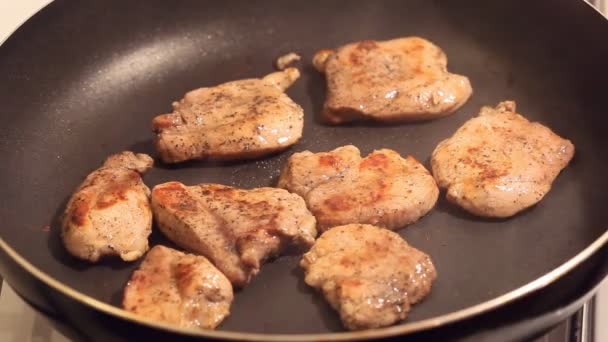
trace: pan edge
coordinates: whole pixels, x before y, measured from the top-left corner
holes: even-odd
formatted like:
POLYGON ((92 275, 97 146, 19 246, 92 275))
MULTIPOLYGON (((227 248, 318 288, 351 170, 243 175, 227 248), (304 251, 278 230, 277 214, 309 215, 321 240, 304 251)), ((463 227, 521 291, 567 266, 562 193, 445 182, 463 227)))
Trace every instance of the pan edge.
POLYGON ((354 340, 389 337, 422 331, 467 319, 500 307, 543 288, 560 278, 586 260, 608 242, 608 229, 604 233, 579 253, 551 271, 540 277, 524 285, 498 297, 466 308, 436 317, 380 329, 352 332, 313 334, 268 334, 190 329, 178 327, 144 318, 93 298, 62 283, 39 269, 20 255, 0 237, 0 248, 18 265, 47 286, 84 305, 120 319, 158 329, 185 335, 244 341, 298 341, 321 340, 333 341, 354 340))

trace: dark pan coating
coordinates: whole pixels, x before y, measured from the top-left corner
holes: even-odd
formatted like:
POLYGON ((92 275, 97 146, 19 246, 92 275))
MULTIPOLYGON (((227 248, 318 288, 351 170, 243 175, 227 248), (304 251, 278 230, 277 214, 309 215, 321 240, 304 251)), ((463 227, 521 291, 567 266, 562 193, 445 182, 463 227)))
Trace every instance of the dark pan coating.
MULTIPOLYGON (((336 127, 319 125, 315 118, 321 107, 325 93, 323 77, 305 63, 300 80, 286 93, 305 110, 304 138, 286 152, 250 163, 217 164, 202 162, 150 170, 145 180, 149 187, 175 179, 188 184, 214 182, 242 187, 271 186, 292 151, 325 151, 353 142, 366 154, 379 147, 391 148, 404 155, 411 154, 427 166, 433 148, 485 105, 508 98, 516 100, 521 111, 574 142, 578 153, 554 184, 552 190, 540 204, 507 220, 485 220, 472 217, 440 200, 436 208, 414 225, 398 232, 412 244, 430 255, 440 275, 429 297, 415 308, 404 324, 442 315, 488 300, 527 283, 571 258, 606 230, 608 193, 608 179, 603 175, 608 166, 606 125, 607 27, 605 20, 581 2, 558 0, 549 5, 541 1, 385 1, 288 2, 255 2, 150 1, 142 2, 116 0, 99 2, 55 1, 0 47, 0 79, 3 123, 0 128, 1 167, 0 237, 28 260, 63 283, 97 299, 119 305, 121 289, 137 264, 111 263, 91 267, 69 257, 61 246, 57 219, 69 195, 87 173, 112 152, 124 150, 154 154, 149 122, 154 115, 170 110, 168 104, 195 87, 262 75, 270 70, 276 57, 293 50, 308 62, 316 50, 366 38, 380 40, 409 35, 425 37, 441 46, 450 60, 450 71, 468 76, 476 94, 455 114, 433 122, 392 126, 365 124, 336 127)), ((303 283, 297 257, 285 257, 267 265, 238 298, 220 330, 298 333, 342 331, 339 320, 303 283)), ((152 244, 160 242, 157 234, 153 234, 152 244)))

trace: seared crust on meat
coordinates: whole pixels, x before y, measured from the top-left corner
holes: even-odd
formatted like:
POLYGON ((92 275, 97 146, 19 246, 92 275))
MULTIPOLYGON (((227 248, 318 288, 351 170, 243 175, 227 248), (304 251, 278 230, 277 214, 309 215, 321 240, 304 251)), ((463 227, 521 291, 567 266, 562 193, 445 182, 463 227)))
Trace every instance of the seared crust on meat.
POLYGON ((151 233, 152 215, 149 199, 150 190, 143 182, 140 175, 152 166, 153 160, 146 154, 136 154, 126 151, 109 157, 105 162, 102 167, 89 174, 70 199, 63 214, 61 236, 66 249, 75 257, 92 262, 98 261, 100 257, 108 255, 117 255, 125 261, 132 261, 137 259, 148 250, 148 237, 151 233))
POLYGON ((156 134, 155 145, 162 162, 173 163, 195 159, 231 159, 254 158, 285 149, 300 139, 303 127, 303 109, 283 92, 299 78, 300 74, 296 68, 288 68, 283 71, 272 73, 260 79, 247 79, 228 82, 212 87, 205 87, 190 91, 179 101, 173 103, 173 113, 160 115, 153 119, 153 129, 156 134))
POLYGON ((478 116, 469 120, 451 137, 441 142, 433 153, 431 163, 434 176, 439 186, 447 190, 447 199, 476 215, 487 217, 508 217, 539 202, 549 191, 553 182, 563 168, 565 168, 574 155, 574 146, 569 140, 562 138, 540 123, 531 122, 521 115, 515 112, 515 101, 506 101, 498 104, 495 108, 483 107, 478 116))
POLYGON ((352 224, 332 228, 320 236, 308 253, 304 254, 300 264, 305 271, 305 283, 321 291, 326 299, 339 314, 344 326, 351 330, 377 328, 389 325, 406 318, 412 304, 419 303, 429 292, 437 274, 430 257, 424 253, 410 246, 397 234, 391 231, 370 225, 352 224))
POLYGON ((307 209, 301 197, 281 189, 271 188, 259 188, 247 190, 216 184, 203 184, 192 186, 186 186, 178 182, 171 182, 158 185, 152 190, 152 202, 155 218, 161 231, 171 240, 182 247, 207 257, 238 287, 246 285, 259 270, 263 262, 270 257, 278 256, 289 247, 308 249, 313 243, 316 236, 315 219, 307 209))
POLYGON ((330 123, 337 124, 359 119, 370 119, 382 121, 406 121, 432 119, 452 113, 465 103, 472 93, 472 88, 467 77, 447 72, 447 57, 441 49, 427 40, 417 37, 410 37, 383 41, 365 40, 348 44, 333 50, 321 50, 313 58, 313 65, 327 76, 327 94, 322 115, 330 123))
POLYGON ((376 150, 363 159, 355 146, 347 145, 329 152, 313 153, 308 151, 292 154, 279 179, 278 186, 303 197, 317 219, 319 230, 324 231, 334 226, 350 223, 365 223, 378 225, 391 229, 396 229, 415 222, 433 208, 437 200, 439 191, 431 174, 412 156, 402 158, 397 152, 387 149, 376 150))
POLYGON ((204 257, 185 253, 159 245, 149 251, 138 269, 133 274, 124 290, 123 303, 124 310, 155 320, 191 328, 214 329, 228 316, 233 297, 233 291, 230 281, 204 257))

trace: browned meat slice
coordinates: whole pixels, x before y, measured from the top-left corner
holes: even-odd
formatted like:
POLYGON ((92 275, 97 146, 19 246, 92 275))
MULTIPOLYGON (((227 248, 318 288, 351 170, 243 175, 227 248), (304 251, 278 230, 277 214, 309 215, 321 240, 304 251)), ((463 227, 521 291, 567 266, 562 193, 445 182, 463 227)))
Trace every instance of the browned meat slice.
POLYGON ((360 152, 354 145, 341 147, 329 152, 315 153, 308 151, 292 154, 279 179, 278 186, 303 197, 317 219, 319 229, 323 231, 337 225, 352 223, 366 223, 378 225, 391 229, 396 229, 415 222, 433 208, 437 200, 439 191, 431 174, 412 156, 402 158, 397 152, 387 149, 376 150, 365 158, 360 157, 360 152))
POLYGON ((157 185, 152 192, 152 203, 155 217, 160 229, 166 236, 177 244, 189 250, 207 257, 237 286, 241 287, 247 284, 252 276, 258 272, 262 264, 267 258, 277 256, 288 247, 308 248, 313 244, 316 236, 315 220, 300 197, 282 189, 268 188, 258 188, 249 190, 239 189, 217 184, 204 184, 193 186, 186 186, 176 181, 157 185))
POLYGON ((284 71, 272 73, 260 79, 247 79, 229 82, 212 87, 201 88, 188 92, 181 101, 173 103, 173 113, 156 116, 153 121, 153 128, 156 133, 156 148, 162 160, 168 164, 187 160, 212 158, 225 159, 253 158, 284 149, 293 144, 300 139, 303 127, 303 110, 283 92, 301 76, 296 68, 288 68, 284 71))
POLYGON ((498 104, 496 108, 483 107, 478 116, 467 121, 452 137, 441 142, 434 151, 432 157, 432 170, 439 187, 447 189, 447 198, 475 215, 490 217, 508 217, 539 202, 549 191, 554 180, 574 156, 574 145, 568 140, 562 138, 540 123, 531 122, 516 112, 515 102, 507 101, 498 104))
POLYGON ((208 329, 214 329, 228 316, 233 297, 233 289, 228 279, 204 257, 185 253, 163 246, 157 245, 149 251, 139 268, 133 274, 124 291, 123 306, 126 310, 151 319, 181 326, 208 329))
POLYGON ((331 123, 340 123, 365 118, 383 121, 430 119, 447 115, 453 112, 465 103, 473 92, 468 78, 447 72, 447 57, 441 49, 427 40, 416 37, 410 37, 378 42, 369 40, 352 43, 333 50, 321 50, 314 56, 313 63, 319 71, 325 73, 327 80, 327 96, 323 111, 324 118, 331 123))
POLYGON ((73 255, 81 259, 95 262, 104 255, 117 255, 125 261, 136 260, 148 250, 148 237, 151 233, 152 215, 149 201, 150 191, 139 176, 153 165, 153 161, 148 155, 129 152, 123 152, 111 156, 106 160, 102 167, 89 174, 70 199, 63 216, 61 235, 66 249, 73 255))
POLYGON ((432 284, 436 277, 436 271, 432 262, 428 255, 410 246, 397 234, 391 231, 370 225, 350 224, 334 228, 322 234, 310 250, 303 257, 300 264, 305 271, 305 283, 321 291, 326 299, 339 314, 344 326, 351 330, 377 328, 389 325, 406 318, 412 304, 418 303, 430 292, 432 284))

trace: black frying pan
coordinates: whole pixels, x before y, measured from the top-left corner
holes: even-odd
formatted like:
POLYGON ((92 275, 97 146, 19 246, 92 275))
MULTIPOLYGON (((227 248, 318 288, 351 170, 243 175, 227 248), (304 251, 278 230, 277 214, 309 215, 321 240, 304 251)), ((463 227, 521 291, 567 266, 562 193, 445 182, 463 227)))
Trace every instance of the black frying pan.
MULTIPOLYGON (((0 245, 0 270, 17 291, 40 309, 72 324, 87 321, 84 335, 96 329, 112 333, 155 331, 172 334, 171 328, 143 321, 116 309, 121 300, 121 290, 136 265, 110 260, 94 266, 77 261, 66 254, 59 240, 58 218, 73 189, 109 154, 126 149, 153 154, 150 126, 151 117, 170 109, 170 103, 192 88, 270 73, 275 57, 293 50, 303 55, 302 77, 287 93, 306 110, 304 138, 288 151, 261 160, 223 164, 198 161, 177 166, 158 166, 144 177, 149 186, 175 179, 188 184, 216 182, 243 187, 271 186, 290 153, 303 150, 323 151, 352 142, 365 153, 384 146, 426 161, 437 143, 452 134, 465 120, 477 114, 480 107, 508 99, 517 100, 519 112, 545 124, 574 142, 578 151, 571 165, 560 175, 547 197, 538 205, 508 220, 477 219, 440 199, 436 208, 419 222, 398 232, 411 243, 431 255, 440 274, 429 297, 416 307, 402 325, 370 332, 326 335, 273 336, 278 339, 330 339, 390 336, 436 328, 489 311, 536 291, 594 259, 594 282, 588 272, 572 283, 592 287, 606 272, 605 250, 608 195, 606 113, 608 69, 608 22, 581 1, 387 1, 262 1, 115 1, 88 2, 56 1, 31 19, 0 47, 1 104, 0 152, 3 158, 0 175, 2 181, 0 245), (412 35, 428 38, 446 51, 451 71, 469 76, 475 92, 467 104, 450 117, 422 123, 394 125, 363 123, 334 127, 321 125, 316 118, 324 97, 324 80, 308 63, 316 50, 363 39, 385 39, 412 35)), ((252 283, 236 295, 231 315, 219 330, 246 334, 198 332, 201 336, 268 339, 274 334, 314 334, 342 332, 336 313, 303 282, 297 256, 280 258, 266 265, 252 283)), ((157 232, 152 243, 168 243, 157 232)))

